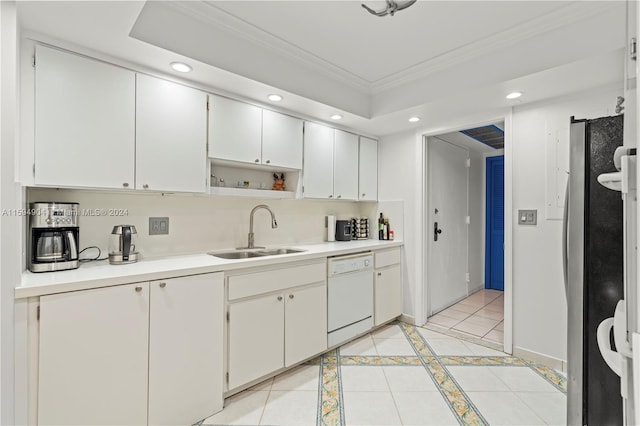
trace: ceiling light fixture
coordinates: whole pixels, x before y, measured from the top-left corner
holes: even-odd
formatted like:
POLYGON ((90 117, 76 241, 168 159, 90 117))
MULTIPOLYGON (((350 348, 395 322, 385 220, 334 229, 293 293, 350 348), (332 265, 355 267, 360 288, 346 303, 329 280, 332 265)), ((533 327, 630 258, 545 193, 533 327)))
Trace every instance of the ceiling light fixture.
POLYGON ((282 100, 283 98, 282 96, 275 94, 270 94, 269 96, 268 94, 268 99, 271 101, 277 102, 282 100))
POLYGON ((336 114, 335 114, 330 117, 333 120, 339 120, 343 118, 342 115, 336 114))
POLYGON ((513 92, 506 95, 506 99, 508 99, 513 100, 511 99, 516 99, 522 96, 522 93, 520 92, 513 92))
POLYGON ((414 4, 417 0, 394 1, 396 0, 386 0, 386 8, 380 11, 372 9, 363 3, 360 5, 370 13, 379 17, 382 17, 388 15, 394 16, 395 12, 405 9, 414 4))
POLYGON ((173 62, 169 65, 176 71, 186 73, 191 71, 192 67, 184 63, 178 62, 173 62))
POLYGON ((409 122, 413 123, 417 122, 421 120, 421 118, 416 116, 413 116, 408 119, 409 122))

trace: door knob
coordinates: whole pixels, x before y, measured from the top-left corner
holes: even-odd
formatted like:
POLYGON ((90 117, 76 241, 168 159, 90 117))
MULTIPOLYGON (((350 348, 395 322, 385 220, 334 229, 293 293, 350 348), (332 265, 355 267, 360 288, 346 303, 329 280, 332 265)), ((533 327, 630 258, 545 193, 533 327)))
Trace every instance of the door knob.
POLYGON ((278 296, 277 299, 278 301, 282 301, 283 299, 283 297, 282 296, 278 296))
POLYGON ((135 290, 136 292, 140 292, 142 291, 142 287, 137 286, 136 288, 135 286, 135 290))
POLYGON ((166 283, 165 282, 161 282, 159 285, 160 288, 164 288, 166 287, 166 283))
POLYGON ((434 241, 438 241, 438 234, 440 234, 442 233, 442 229, 439 229, 438 226, 438 222, 434 222, 434 241))
POLYGON ((289 296, 290 299, 293 299, 294 297, 293 293, 292 295, 291 293, 289 296))

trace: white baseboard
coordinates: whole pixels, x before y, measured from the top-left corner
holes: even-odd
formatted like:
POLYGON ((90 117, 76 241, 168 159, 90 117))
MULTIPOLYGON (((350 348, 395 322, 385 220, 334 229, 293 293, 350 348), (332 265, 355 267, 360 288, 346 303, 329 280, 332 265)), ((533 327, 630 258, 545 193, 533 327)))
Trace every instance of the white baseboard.
POLYGON ((513 346, 513 355, 523 359, 537 363, 564 373, 568 372, 567 371, 567 364, 565 360, 560 359, 556 358, 546 355, 513 346))
POLYGON ((423 324, 417 324, 415 320, 415 317, 409 315, 403 314, 401 314, 399 318, 400 321, 411 325, 418 326, 423 324))

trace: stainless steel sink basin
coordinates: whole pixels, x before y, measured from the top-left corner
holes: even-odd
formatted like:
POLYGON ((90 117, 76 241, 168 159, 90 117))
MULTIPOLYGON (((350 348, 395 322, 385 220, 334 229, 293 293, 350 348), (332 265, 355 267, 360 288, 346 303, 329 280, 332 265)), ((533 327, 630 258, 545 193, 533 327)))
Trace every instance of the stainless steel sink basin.
POLYGON ((229 251, 231 252, 209 253, 208 254, 218 258, 230 259, 244 259, 246 258, 261 257, 265 255, 261 254, 254 251, 229 251))
POLYGON ((274 249, 267 249, 245 250, 238 250, 223 252, 208 252, 207 254, 217 257, 227 259, 244 259, 249 258, 270 256, 279 255, 290 254, 302 252, 305 250, 286 248, 276 248, 274 249))
POLYGON ((285 254, 289 254, 302 252, 305 250, 293 249, 285 248, 281 248, 279 249, 270 249, 260 250, 256 253, 259 253, 264 256, 279 255, 285 254))

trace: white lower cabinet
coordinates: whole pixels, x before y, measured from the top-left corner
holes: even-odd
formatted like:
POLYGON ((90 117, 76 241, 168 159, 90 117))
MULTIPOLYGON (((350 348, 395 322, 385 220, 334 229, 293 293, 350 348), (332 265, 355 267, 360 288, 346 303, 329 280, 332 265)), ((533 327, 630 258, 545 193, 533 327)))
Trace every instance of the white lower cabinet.
POLYGON ((265 376, 282 368, 291 366, 326 350, 327 346, 327 304, 326 281, 326 258, 322 262, 261 271, 257 270, 247 274, 232 275, 228 277, 228 291, 229 297, 228 314, 228 389, 232 390, 265 376))
POLYGON ((177 278, 149 283, 141 283, 42 296, 40 300, 38 398, 38 424, 45 425, 121 425, 192 424, 222 409, 223 334, 224 290, 222 272, 177 278))
POLYGON ((377 326, 397 317, 402 314, 402 281, 400 248, 394 248, 392 249, 376 252, 374 256, 375 269, 374 296, 374 325, 377 326))

